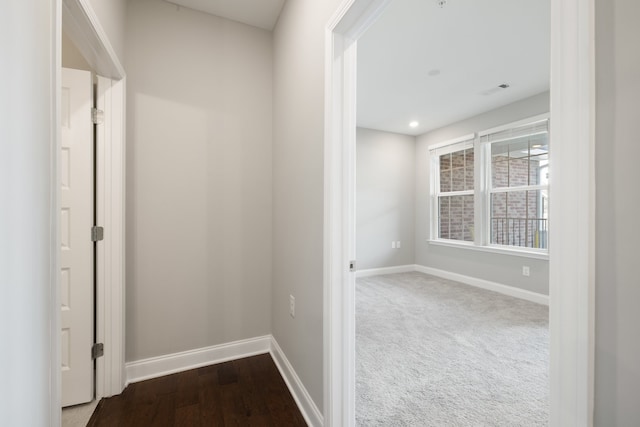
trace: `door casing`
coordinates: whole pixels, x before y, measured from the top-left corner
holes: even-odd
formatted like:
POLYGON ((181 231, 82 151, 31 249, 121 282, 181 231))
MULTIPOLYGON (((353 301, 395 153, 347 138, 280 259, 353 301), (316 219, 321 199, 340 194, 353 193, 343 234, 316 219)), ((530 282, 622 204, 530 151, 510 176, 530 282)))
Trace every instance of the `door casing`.
MULTIPOLYGON (((560 143, 552 147, 553 173, 549 191, 551 195, 550 214, 553 224, 550 233, 550 426, 593 426, 594 378, 595 197, 595 51, 594 0, 551 0, 551 132, 560 143)), ((324 426, 351 426, 355 424, 355 274, 349 271, 349 261, 355 258, 355 137, 357 40, 393 0, 344 0, 325 28, 325 134, 324 290, 324 426)))
MULTIPOLYGON (((101 76, 98 80, 97 107, 105 111, 103 124, 98 127, 96 158, 96 209, 97 225, 104 226, 104 240, 96 246, 96 341, 104 343, 104 356, 96 360, 96 399, 121 393, 125 385, 124 357, 125 259, 125 99, 125 72, 88 0, 56 0, 59 15, 52 28, 55 45, 58 89, 60 85, 60 73, 61 33, 63 28, 97 74, 101 76)), ((59 282, 56 275, 53 297, 51 303, 54 316, 51 323, 52 337, 52 388, 51 397, 52 411, 60 407, 61 382, 59 364, 60 341, 59 282)), ((56 199, 51 214, 56 236, 59 232, 58 203, 56 199)), ((54 160, 52 185, 57 186, 60 160, 59 155, 54 160)), ((55 138, 55 151, 59 152, 61 135, 59 126, 55 138)), ((59 117, 60 93, 59 88, 56 94, 57 101, 54 111, 59 117)), ((57 416, 52 414, 52 425, 60 425, 59 411, 57 416)), ((53 267, 56 272, 60 269, 56 257, 53 267)), ((59 194, 56 188, 53 194, 59 194)))

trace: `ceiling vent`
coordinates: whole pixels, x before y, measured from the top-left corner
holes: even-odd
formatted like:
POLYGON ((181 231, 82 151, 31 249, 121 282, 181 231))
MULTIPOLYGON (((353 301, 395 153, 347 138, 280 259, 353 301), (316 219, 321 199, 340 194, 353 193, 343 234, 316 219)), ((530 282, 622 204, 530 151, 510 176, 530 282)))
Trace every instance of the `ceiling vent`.
POLYGON ((510 86, 509 84, 503 83, 498 86, 488 90, 482 92, 482 95, 489 96, 502 91, 509 88, 510 86))

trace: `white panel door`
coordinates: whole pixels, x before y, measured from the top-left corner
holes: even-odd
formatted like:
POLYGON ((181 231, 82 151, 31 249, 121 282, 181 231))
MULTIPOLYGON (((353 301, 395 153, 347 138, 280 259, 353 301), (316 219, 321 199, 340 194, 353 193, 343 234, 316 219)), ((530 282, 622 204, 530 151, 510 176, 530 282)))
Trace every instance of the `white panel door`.
POLYGON ((63 68, 62 72, 61 117, 61 129, 62 135, 60 171, 60 208, 60 242, 61 246, 60 263, 61 326, 62 406, 66 406, 89 402, 93 399, 93 362, 91 356, 91 349, 93 342, 94 281, 93 264, 93 243, 91 239, 94 212, 93 189, 93 126, 91 116, 93 88, 91 72, 63 68))

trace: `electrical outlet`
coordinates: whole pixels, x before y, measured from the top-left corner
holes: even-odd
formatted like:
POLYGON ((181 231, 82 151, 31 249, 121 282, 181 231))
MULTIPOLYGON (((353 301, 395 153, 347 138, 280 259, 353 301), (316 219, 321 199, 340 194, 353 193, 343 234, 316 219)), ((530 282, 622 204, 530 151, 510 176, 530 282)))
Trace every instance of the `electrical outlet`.
POLYGON ((401 248, 401 241, 397 241, 396 244, 396 248, 399 249, 401 248))
POLYGON ((529 277, 530 275, 530 267, 528 266, 523 266, 522 269, 522 275, 525 276, 529 277))
POLYGON ((295 318, 295 297, 292 295, 290 295, 290 305, 289 310, 290 308, 290 313, 291 317, 295 318))

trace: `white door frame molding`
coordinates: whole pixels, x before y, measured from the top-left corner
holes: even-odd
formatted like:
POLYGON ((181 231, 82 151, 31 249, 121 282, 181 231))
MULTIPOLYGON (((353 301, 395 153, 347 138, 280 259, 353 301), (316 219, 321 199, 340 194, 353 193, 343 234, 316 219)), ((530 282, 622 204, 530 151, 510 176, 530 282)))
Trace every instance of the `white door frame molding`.
POLYGON ((104 343, 104 356, 96 360, 96 399, 122 393, 126 382, 125 365, 125 289, 124 285, 125 281, 125 224, 124 219, 125 205, 125 147, 124 143, 125 125, 125 79, 117 81, 105 77, 97 76, 97 108, 104 111, 104 123, 98 126, 96 134, 96 211, 97 225, 104 227, 104 240, 96 244, 96 342, 104 343))
POLYGON ((349 426, 355 425, 355 272, 350 272, 349 263, 355 255, 355 150, 356 124, 356 70, 357 60, 356 41, 362 34, 382 13, 391 0, 345 0, 327 26, 325 37, 325 115, 324 200, 324 272, 323 276, 324 290, 323 366, 324 372, 324 426, 349 426))
MULTIPOLYGON (((96 399, 121 393, 125 384, 124 358, 125 338, 124 326, 125 288, 125 225, 124 221, 125 205, 125 72, 88 0, 61 0, 62 24, 56 30, 58 52, 61 52, 60 35, 63 28, 97 74, 108 78, 98 77, 97 107, 105 112, 103 125, 98 125, 96 159, 96 214, 98 225, 104 227, 104 240, 97 243, 96 260, 96 340, 104 344, 104 356, 96 361, 96 399)), ((52 396, 52 400, 59 402, 59 396, 52 396)))
MULTIPOLYGON (((552 147, 554 168, 549 190, 554 196, 551 208, 550 253, 550 366, 551 426, 591 426, 593 422, 594 354, 594 294, 595 198, 594 165, 595 57, 594 0, 551 0, 551 123, 554 139, 562 142, 552 147)), ((356 41, 392 0, 345 0, 327 25, 325 44, 325 187, 324 234, 324 416, 325 426, 351 426, 355 424, 355 334, 354 273, 350 273, 348 264, 354 255, 354 180, 356 77, 356 41)))
POLYGON ((592 426, 594 407, 595 299, 595 50, 595 0, 551 0, 551 136, 558 144, 551 144, 550 211, 551 230, 549 238, 550 270, 550 426, 592 426))
POLYGON ((62 26, 65 32, 74 43, 90 66, 100 75, 117 80, 125 79, 125 72, 114 50, 91 5, 89 0, 62 0, 62 26))

